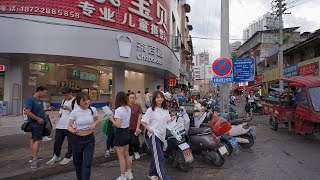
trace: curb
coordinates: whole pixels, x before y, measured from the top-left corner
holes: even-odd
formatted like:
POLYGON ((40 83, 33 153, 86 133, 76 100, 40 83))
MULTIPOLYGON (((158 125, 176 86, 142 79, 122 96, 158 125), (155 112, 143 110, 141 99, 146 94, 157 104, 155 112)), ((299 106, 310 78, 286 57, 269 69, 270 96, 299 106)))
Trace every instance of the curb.
MULTIPOLYGON (((0 179, 3 180, 18 180, 16 179, 23 180, 31 180, 43 178, 50 176, 56 175, 69 172, 75 170, 73 164, 74 163, 71 163, 67 165, 63 165, 52 167, 49 166, 49 167, 38 169, 23 173, 5 177, 1 177, 0 179)), ((103 163, 110 162, 115 160, 118 158, 114 155, 107 158, 103 156, 95 157, 93 160, 92 166, 97 165, 103 163)))

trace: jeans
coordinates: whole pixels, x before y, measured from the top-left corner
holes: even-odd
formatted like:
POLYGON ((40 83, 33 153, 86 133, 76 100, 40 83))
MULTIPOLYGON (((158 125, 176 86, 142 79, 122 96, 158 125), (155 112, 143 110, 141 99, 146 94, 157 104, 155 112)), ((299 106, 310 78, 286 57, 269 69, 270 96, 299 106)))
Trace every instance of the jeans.
POLYGON ((132 156, 134 155, 134 152, 139 152, 140 145, 139 136, 139 135, 137 136, 133 133, 135 133, 135 130, 130 130, 130 138, 129 151, 129 155, 132 156))
POLYGON ((73 163, 76 170, 77 180, 88 180, 90 179, 91 171, 91 166, 93 158, 95 142, 94 134, 93 133, 91 134, 86 136, 82 136, 74 135, 73 139, 72 140, 73 163))
POLYGON ((107 150, 110 150, 110 148, 114 148, 113 142, 114 140, 114 135, 115 137, 114 133, 107 133, 106 136, 106 146, 107 150))
POLYGON ((66 129, 56 129, 55 139, 54 146, 54 155, 60 157, 62 144, 63 144, 65 137, 67 137, 68 143, 68 150, 65 156, 65 158, 69 158, 68 159, 72 157, 72 138, 73 134, 71 133, 66 129))

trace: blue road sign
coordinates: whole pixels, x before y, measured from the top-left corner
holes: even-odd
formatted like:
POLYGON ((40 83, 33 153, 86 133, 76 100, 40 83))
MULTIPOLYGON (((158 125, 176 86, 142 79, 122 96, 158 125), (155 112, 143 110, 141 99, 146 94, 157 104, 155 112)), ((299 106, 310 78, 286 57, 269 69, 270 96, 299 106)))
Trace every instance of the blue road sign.
POLYGON ((252 58, 237 58, 233 60, 233 81, 236 82, 244 82, 253 81, 254 79, 254 59, 252 58))
POLYGON ((217 77, 212 77, 212 83, 215 84, 228 84, 233 82, 232 79, 233 79, 232 76, 226 76, 222 77, 216 76, 217 77))

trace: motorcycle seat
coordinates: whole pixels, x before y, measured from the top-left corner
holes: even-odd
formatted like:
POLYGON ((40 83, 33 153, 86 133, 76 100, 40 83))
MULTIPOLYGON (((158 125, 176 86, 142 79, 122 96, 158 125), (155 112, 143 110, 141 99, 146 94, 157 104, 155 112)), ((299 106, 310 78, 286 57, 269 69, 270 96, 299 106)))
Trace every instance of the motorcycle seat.
POLYGON ((230 121, 230 124, 233 125, 238 125, 244 123, 244 121, 242 120, 238 120, 234 121, 230 121))
POLYGON ((210 128, 204 127, 197 128, 195 127, 190 127, 188 133, 189 136, 193 136, 201 134, 206 134, 211 133, 211 132, 210 128))

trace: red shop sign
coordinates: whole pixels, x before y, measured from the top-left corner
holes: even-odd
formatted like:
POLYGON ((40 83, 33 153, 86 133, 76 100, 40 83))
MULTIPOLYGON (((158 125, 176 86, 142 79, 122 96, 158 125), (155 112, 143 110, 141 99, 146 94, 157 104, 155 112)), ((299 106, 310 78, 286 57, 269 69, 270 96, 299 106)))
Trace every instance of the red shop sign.
POLYGON ((299 67, 299 75, 302 76, 316 76, 320 73, 318 73, 319 69, 319 67, 318 63, 311 63, 313 64, 309 64, 299 67))
POLYGON ((11 0, 1 0, 0 7, 0 14, 5 14, 9 13, 14 14, 25 14, 47 16, 72 20, 101 25, 134 33, 144 36, 162 43, 168 45, 169 21, 169 7, 166 0, 46 0, 48 1, 40 0, 17 1, 11 0))

